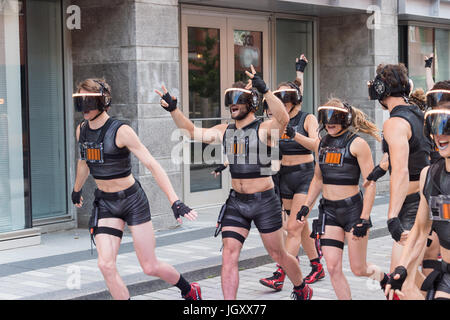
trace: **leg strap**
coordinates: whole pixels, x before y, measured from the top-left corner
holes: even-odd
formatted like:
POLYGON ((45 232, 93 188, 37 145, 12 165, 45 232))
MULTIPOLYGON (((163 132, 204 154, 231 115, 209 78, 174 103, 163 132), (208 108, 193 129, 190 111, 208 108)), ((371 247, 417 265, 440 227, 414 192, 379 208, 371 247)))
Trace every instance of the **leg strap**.
POLYGON ((330 239, 320 239, 320 244, 322 247, 325 246, 329 246, 336 247, 342 250, 344 249, 344 242, 338 240, 330 239))
POLYGON ((239 241, 240 241, 243 245, 246 239, 246 238, 240 234, 234 231, 222 231, 222 238, 233 238, 239 241))
POLYGON ((434 269, 440 269, 441 267, 441 262, 437 260, 423 260, 422 264, 422 268, 429 269, 427 268, 434 269))
POLYGON ((123 230, 122 232, 121 230, 109 227, 97 227, 95 230, 94 235, 101 234, 107 234, 118 237, 118 238, 122 238, 123 234, 123 230))

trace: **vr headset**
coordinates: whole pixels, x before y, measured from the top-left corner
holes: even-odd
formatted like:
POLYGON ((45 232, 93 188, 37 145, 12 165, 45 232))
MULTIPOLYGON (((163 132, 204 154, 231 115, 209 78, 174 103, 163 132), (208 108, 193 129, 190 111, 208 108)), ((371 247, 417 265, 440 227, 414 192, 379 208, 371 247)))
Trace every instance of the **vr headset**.
POLYGON ((384 71, 387 66, 381 71, 381 73, 377 75, 373 81, 368 81, 368 92, 370 100, 378 100, 380 101, 389 96, 400 97, 409 96, 412 90, 412 81, 408 81, 408 84, 404 86, 401 83, 400 77, 395 69, 391 69, 397 81, 400 85, 394 88, 388 83, 383 80, 381 75, 384 71))
POLYGON ((424 133, 427 136, 446 135, 450 135, 450 109, 433 109, 435 110, 430 110, 425 113, 424 133))
POLYGON ((111 105, 111 100, 110 96, 105 95, 105 92, 110 93, 109 91, 102 82, 96 80, 92 80, 100 85, 100 93, 76 93, 72 95, 74 102, 74 107, 77 112, 87 112, 93 110, 98 110, 103 111, 111 105))
POLYGON ((250 90, 239 88, 230 88, 225 91, 225 100, 224 98, 225 107, 229 107, 232 105, 240 104, 244 104, 248 106, 252 110, 257 111, 259 107, 260 99, 258 94, 256 90, 250 90))
POLYGON ((318 121, 323 127, 327 124, 337 124, 342 125, 343 129, 344 129, 350 126, 352 122, 352 116, 351 107, 347 104, 343 104, 346 106, 345 108, 332 106, 320 106, 318 109, 318 121))
POLYGON ((450 90, 447 90, 437 89, 435 90, 431 90, 426 93, 426 95, 427 105, 428 109, 442 108, 446 108, 450 109, 450 90))

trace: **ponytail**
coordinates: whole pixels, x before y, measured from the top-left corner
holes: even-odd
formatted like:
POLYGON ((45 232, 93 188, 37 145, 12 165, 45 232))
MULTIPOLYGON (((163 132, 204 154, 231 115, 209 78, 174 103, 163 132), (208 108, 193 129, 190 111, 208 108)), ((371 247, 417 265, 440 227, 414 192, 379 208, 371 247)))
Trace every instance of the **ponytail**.
POLYGON ((352 122, 351 126, 355 129, 354 131, 355 133, 360 132, 362 132, 370 135, 375 138, 378 142, 381 142, 381 137, 378 132, 379 132, 379 130, 375 124, 368 119, 366 114, 359 109, 354 107, 351 108, 352 112, 352 122))

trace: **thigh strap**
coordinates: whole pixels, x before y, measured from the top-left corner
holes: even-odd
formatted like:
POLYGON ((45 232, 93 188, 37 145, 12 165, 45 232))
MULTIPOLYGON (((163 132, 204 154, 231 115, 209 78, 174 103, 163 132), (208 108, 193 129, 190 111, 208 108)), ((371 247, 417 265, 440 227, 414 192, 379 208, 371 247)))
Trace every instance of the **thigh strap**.
POLYGON ((322 247, 325 246, 329 246, 336 247, 342 250, 344 249, 344 242, 338 240, 332 239, 320 239, 320 244, 322 247))
POLYGON ((121 230, 109 227, 96 227, 94 231, 94 235, 101 234, 107 234, 118 237, 118 238, 122 238, 123 234, 123 230, 122 232, 121 230))
POLYGON ((246 238, 237 232, 233 231, 222 231, 222 238, 233 238, 237 240, 243 244, 245 243, 246 238))

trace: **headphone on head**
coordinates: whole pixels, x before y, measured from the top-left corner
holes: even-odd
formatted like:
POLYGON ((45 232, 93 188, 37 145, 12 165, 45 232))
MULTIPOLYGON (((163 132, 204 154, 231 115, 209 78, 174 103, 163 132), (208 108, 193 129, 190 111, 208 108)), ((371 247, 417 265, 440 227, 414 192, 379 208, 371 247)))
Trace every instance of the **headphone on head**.
POLYGON ((302 98, 301 91, 298 85, 291 81, 286 82, 288 83, 290 87, 296 90, 295 100, 293 102, 294 106, 300 104, 302 102, 302 98))
POLYGON ((106 108, 110 107, 111 103, 111 94, 110 92, 104 83, 98 80, 92 80, 101 86, 100 91, 100 92, 102 96, 104 99, 104 103, 103 107, 101 111, 102 111, 106 108), (107 94, 104 93, 106 92, 107 94))
POLYGON ((258 91, 254 88, 250 89, 251 93, 248 103, 249 111, 253 111, 255 112, 259 109, 260 103, 260 97, 258 91))
POLYGON ((351 126, 353 118, 352 109, 352 108, 348 103, 344 102, 343 103, 343 104, 348 110, 349 111, 345 119, 345 124, 344 122, 343 127, 347 128, 351 126))
POLYGON ((408 97, 411 91, 411 83, 408 78, 408 82, 406 85, 402 85, 402 82, 398 73, 393 67, 392 71, 396 80, 397 80, 398 86, 393 89, 391 85, 382 79, 382 75, 385 71, 388 66, 387 64, 375 78, 373 82, 373 89, 377 95, 380 101, 389 96, 401 96, 408 97))

